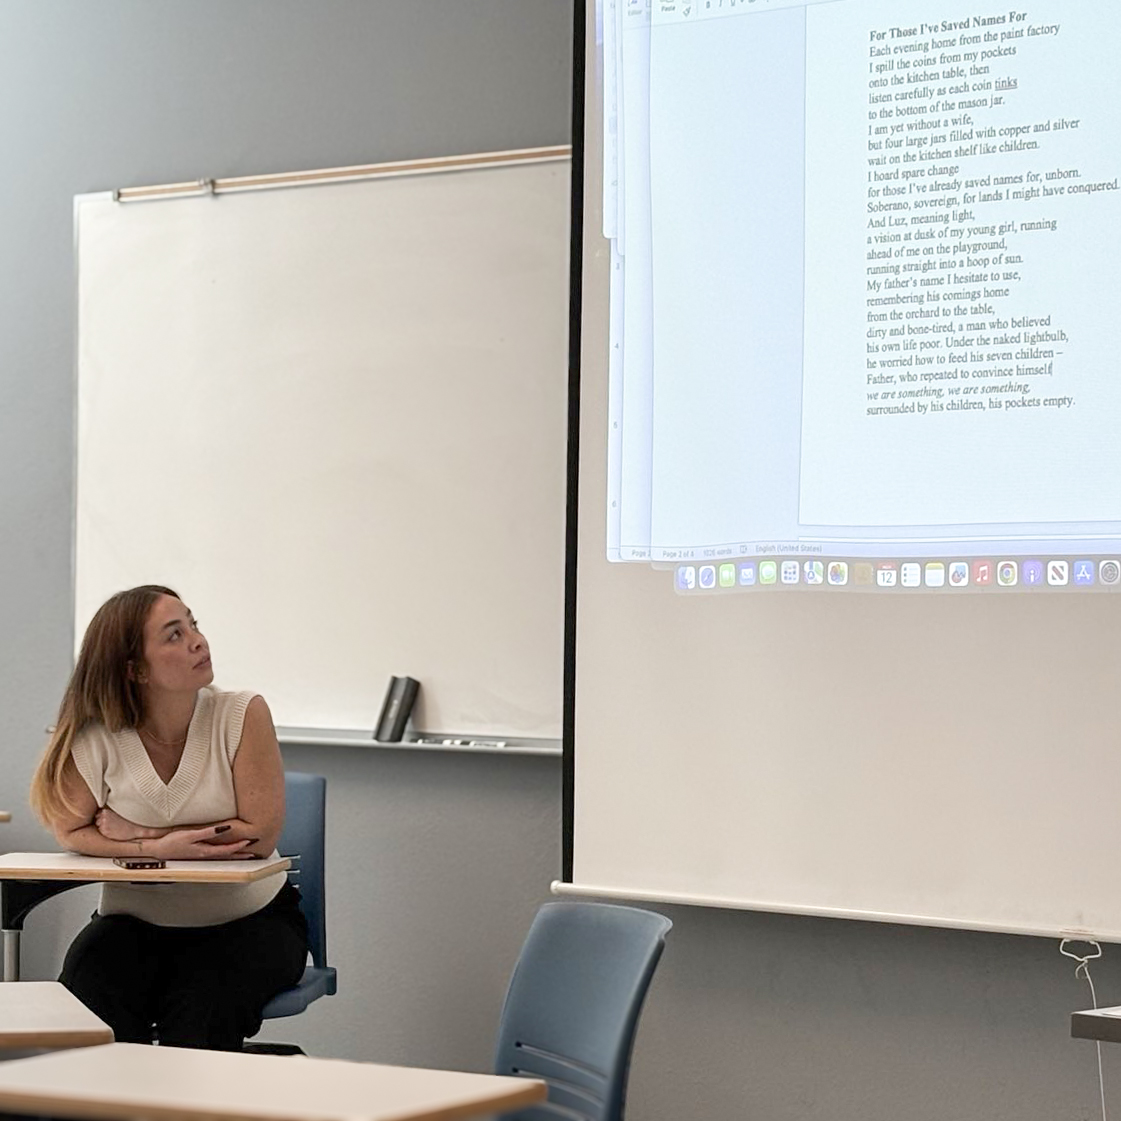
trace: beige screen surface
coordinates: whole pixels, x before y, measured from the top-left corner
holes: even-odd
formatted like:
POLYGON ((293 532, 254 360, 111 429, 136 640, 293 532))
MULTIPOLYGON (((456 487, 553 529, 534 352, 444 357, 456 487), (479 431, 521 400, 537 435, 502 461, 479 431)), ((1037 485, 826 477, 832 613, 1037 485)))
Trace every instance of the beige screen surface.
POLYGON ((609 245, 602 235, 601 130, 603 111, 594 40, 588 44, 576 690, 573 882, 576 890, 633 898, 1045 934, 1078 928, 1121 941, 1121 861, 1118 857, 1121 808, 1121 600, 1114 596, 821 596, 798 590, 693 597, 674 594, 672 572, 606 560, 609 245))

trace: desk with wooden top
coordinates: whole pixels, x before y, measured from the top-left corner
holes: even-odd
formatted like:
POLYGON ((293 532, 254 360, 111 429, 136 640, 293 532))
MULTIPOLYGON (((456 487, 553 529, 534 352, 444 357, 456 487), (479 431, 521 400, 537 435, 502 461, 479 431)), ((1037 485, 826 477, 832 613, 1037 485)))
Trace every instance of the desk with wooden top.
POLYGON ((43 981, 0 985, 0 1051, 39 1048, 66 1048, 94 1046, 113 1042, 113 1031, 58 981, 43 981))
POLYGON ((339 1060, 248 1054, 117 1043, 0 1063, 0 1111, 80 1119, 151 1118, 160 1121, 449 1121, 518 1108, 546 1100, 546 1084, 535 1079, 432 1070, 339 1060))
POLYGON ((111 881, 137 883, 249 883, 290 867, 291 861, 282 857, 258 860, 169 860, 163 869, 123 869, 110 859, 55 852, 51 853, 10 853, 0 856, 0 925, 3 942, 3 981, 18 981, 20 968, 19 951, 20 936, 26 916, 39 903, 63 891, 85 884, 111 881))

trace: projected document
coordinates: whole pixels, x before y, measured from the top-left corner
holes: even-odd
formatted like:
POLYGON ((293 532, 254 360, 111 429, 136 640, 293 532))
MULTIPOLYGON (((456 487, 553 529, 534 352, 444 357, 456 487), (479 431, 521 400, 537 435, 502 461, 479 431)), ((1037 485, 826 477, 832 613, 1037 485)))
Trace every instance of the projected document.
POLYGON ((945 0, 729 1, 616 0, 604 8, 612 23, 611 58, 603 60, 615 138, 613 242, 610 559, 672 561, 776 551, 815 551, 834 556, 980 556, 992 553, 1116 553, 1121 542, 1121 378, 1116 377, 1121 331, 1115 309, 1121 301, 1121 102, 1109 47, 1121 37, 1121 8, 1094 0, 1043 0, 1021 9, 988 2, 966 10, 945 0))
POLYGON ((1118 182, 1121 124, 1116 96, 1103 97, 1102 77, 1113 69, 1104 45, 1119 29, 1115 13, 1104 27, 1099 6, 1063 1, 1019 11, 993 7, 968 18, 901 20, 898 2, 838 3, 813 8, 807 22, 806 152, 806 275, 800 511, 803 524, 884 526, 1115 519, 1121 509, 1121 444, 1115 432, 1121 412, 1117 270, 1121 255, 1118 182))

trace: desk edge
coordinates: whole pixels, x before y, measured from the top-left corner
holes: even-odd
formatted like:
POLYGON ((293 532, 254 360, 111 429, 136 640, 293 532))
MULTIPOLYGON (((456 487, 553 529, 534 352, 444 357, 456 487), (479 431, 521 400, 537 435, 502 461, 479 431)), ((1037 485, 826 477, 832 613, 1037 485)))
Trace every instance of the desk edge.
MULTIPOLYGON (((40 1091, 9 1091, 4 1089, 0 1069, 0 1106, 7 1113, 23 1112, 42 1116, 51 1113, 78 1121, 119 1121, 123 1112, 131 1116, 140 1110, 154 1121, 278 1121, 275 1114, 266 1110, 255 1113, 227 1111, 216 1108, 212 1111, 200 1111, 197 1106, 189 1107, 152 1103, 144 1099, 131 1099, 127 1102, 102 1100, 91 1101, 40 1091)), ((459 1121, 492 1113, 504 1113, 543 1101, 548 1097, 545 1083, 537 1079, 525 1079, 525 1088, 515 1093, 495 1094, 463 1104, 434 1109, 422 1114, 400 1114, 402 1121, 414 1116, 419 1121, 459 1121)), ((342 1121, 341 1117, 326 1111, 314 1119, 309 1113, 302 1121, 342 1121)), ((394 1121, 394 1115, 371 1112, 365 1116, 370 1121, 394 1121)), ((362 1121, 362 1117, 350 1117, 346 1121, 362 1121)), ((296 1121, 292 1116, 283 1121, 296 1121)))
POLYGON ((78 883, 124 882, 245 884, 255 882, 277 872, 290 870, 291 860, 284 856, 274 861, 260 862, 238 862, 228 861, 214 862, 236 867, 238 875, 228 874, 219 879, 214 879, 202 870, 174 870, 175 862, 169 862, 169 868, 151 870, 118 868, 100 869, 91 877, 91 869, 69 868, 49 869, 5 869, 0 866, 0 881, 45 881, 72 880, 78 883))

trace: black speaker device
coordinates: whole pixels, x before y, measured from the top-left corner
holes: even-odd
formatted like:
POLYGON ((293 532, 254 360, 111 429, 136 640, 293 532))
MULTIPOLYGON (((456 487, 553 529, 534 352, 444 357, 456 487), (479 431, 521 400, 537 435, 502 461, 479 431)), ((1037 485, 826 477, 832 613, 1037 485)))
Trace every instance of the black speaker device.
POLYGON ((374 731, 374 739, 379 742, 391 743, 401 741, 409 717, 415 702, 420 686, 419 681, 407 676, 392 676, 390 680, 379 718, 374 731))

